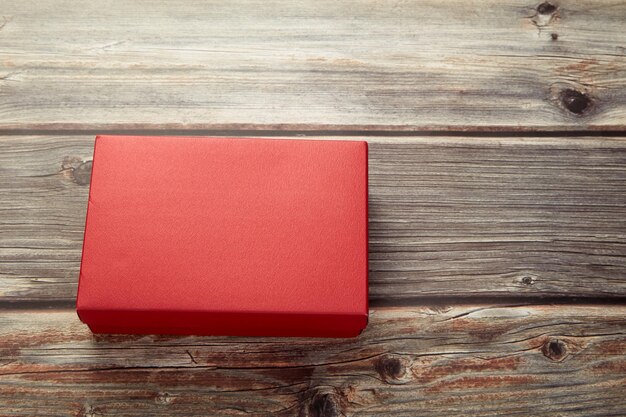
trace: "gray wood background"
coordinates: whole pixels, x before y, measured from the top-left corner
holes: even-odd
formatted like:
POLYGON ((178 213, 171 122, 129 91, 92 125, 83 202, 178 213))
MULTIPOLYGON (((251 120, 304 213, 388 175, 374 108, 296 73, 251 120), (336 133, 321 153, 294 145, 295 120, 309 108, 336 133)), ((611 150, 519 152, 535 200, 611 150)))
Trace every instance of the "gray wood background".
POLYGON ((622 1, 570 1, 526 3, 518 1, 230 1, 0 1, 0 416, 271 415, 312 417, 457 415, 576 416, 626 415, 626 116, 626 3, 622 1), (370 147, 370 276, 371 324, 359 338, 342 340, 92 335, 76 318, 74 307, 94 138, 97 133, 246 136, 368 140, 370 147))

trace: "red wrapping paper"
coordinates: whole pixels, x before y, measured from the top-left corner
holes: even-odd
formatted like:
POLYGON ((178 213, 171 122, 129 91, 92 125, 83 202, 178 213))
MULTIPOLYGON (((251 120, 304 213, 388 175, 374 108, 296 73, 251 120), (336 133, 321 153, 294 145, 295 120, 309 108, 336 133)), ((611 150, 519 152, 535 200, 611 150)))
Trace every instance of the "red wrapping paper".
POLYGON ((366 326, 368 317, 367 288, 368 261, 367 208, 367 142, 357 141, 332 141, 225 138, 98 136, 96 140, 77 302, 78 316, 96 333, 349 337, 358 335, 366 326))

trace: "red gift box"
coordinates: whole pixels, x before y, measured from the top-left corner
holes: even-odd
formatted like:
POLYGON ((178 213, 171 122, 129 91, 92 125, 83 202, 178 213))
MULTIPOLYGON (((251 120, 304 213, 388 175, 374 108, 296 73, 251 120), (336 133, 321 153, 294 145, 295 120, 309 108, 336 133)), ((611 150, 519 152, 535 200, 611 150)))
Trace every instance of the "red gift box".
POLYGON ((346 337, 358 335, 368 322, 367 290, 368 259, 367 210, 367 142, 357 141, 336 141, 179 137, 97 136, 95 148, 77 303, 78 317, 97 333, 177 334, 346 337))

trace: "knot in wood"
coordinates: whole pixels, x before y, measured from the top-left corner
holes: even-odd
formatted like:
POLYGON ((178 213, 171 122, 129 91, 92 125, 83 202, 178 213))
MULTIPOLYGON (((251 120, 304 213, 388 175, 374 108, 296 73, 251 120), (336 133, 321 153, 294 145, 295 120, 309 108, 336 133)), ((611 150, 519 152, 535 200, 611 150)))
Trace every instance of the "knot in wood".
POLYGON ((564 359, 567 354, 567 350, 566 345, 562 342, 558 340, 550 340, 543 345, 542 349, 542 353, 548 358, 553 361, 560 361, 564 359))
POLYGON ((333 394, 327 393, 322 394, 316 394, 309 405, 309 410, 308 417, 337 417, 343 415, 341 408, 339 403, 333 394))
POLYGON ((554 41, 558 40, 559 35, 557 34, 559 33, 551 33, 551 39, 554 41))
POLYGON ((387 382, 394 381, 398 380, 404 376, 406 372, 406 367, 399 358, 388 356, 383 356, 374 361, 374 367, 383 380, 387 382))
POLYGON ((103 415, 104 415, 104 410, 99 407, 95 407, 90 405, 86 405, 80 409, 76 415, 78 416, 76 417, 97 417, 103 415))
POLYGON ((560 96, 560 100, 564 107, 572 113, 577 115, 581 115, 585 113, 591 106, 592 102, 591 98, 586 94, 576 90, 572 89, 566 89, 561 92, 560 96))
POLYGON ((533 285, 535 281, 535 278, 529 275, 524 275, 521 279, 522 284, 529 286, 533 285))
POLYGON ((165 392, 161 392, 163 393, 158 393, 156 397, 155 398, 155 402, 158 404, 166 405, 172 402, 172 397, 169 393, 165 392))
POLYGON ((89 185, 90 183, 92 168, 92 161, 87 161, 72 169, 72 173, 73 177, 75 183, 79 185, 89 185))
POLYGON ((545 15, 549 15, 553 14, 557 10, 557 6, 554 5, 549 2, 544 2, 540 4, 539 4, 536 9, 539 14, 545 15))

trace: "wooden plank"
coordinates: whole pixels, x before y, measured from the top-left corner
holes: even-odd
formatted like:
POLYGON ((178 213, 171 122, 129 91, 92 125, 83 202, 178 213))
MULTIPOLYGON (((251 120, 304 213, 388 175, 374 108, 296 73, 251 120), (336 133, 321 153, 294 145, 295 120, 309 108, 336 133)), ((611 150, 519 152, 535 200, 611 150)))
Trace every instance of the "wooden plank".
POLYGON ((624 129, 626 118, 626 33, 623 26, 626 2, 573 0, 520 3, 514 0, 473 2, 457 0, 442 5, 439 1, 374 2, 367 0, 337 1, 201 1, 167 2, 109 0, 105 2, 79 1, 5 1, 0 1, 0 128, 21 130, 162 128, 177 129, 406 130, 509 130, 624 129))
POLYGON ((367 330, 357 339, 282 339, 203 337, 130 336, 93 336, 70 310, 0 312, 0 403, 4 415, 146 416, 233 415, 323 416, 464 415, 600 416, 623 415, 626 410, 624 391, 626 380, 626 306, 502 306, 474 305, 450 307, 388 308, 374 310, 367 330))
MULTIPOLYGON (((497 138, 421 137, 417 138, 370 138, 370 298, 375 303, 402 302, 415 297, 514 296, 539 296, 624 297, 626 293, 626 140, 618 138, 497 138)), ((71 303, 75 296, 85 215, 93 138, 80 136, 15 137, 0 137, 0 301, 50 301, 71 303)))

